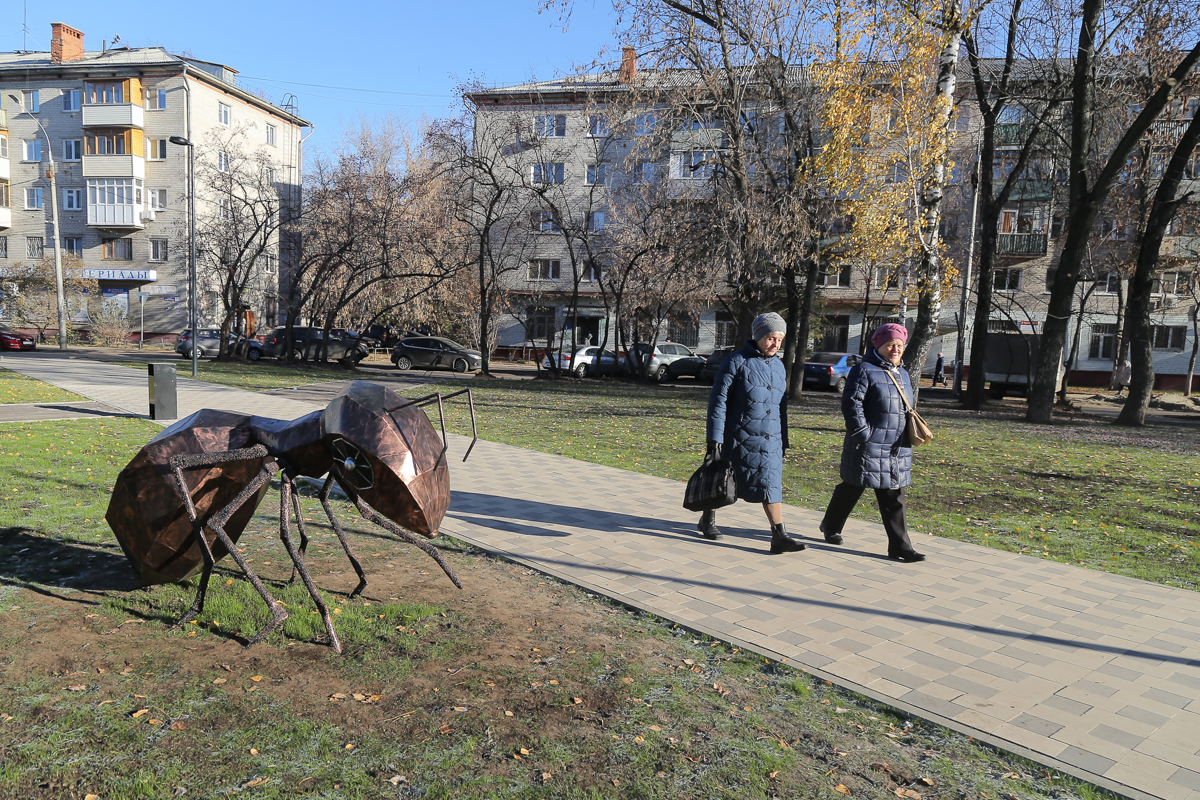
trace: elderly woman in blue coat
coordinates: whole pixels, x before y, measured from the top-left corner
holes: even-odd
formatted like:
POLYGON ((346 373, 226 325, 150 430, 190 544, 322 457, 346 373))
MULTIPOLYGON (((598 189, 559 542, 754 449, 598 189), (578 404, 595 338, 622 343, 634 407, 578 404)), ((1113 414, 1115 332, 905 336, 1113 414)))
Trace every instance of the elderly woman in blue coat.
MULTIPOLYGON (((715 379, 709 400, 707 435, 709 451, 727 459, 734 468, 738 499, 761 503, 771 526, 771 554, 802 551, 806 545, 789 537, 782 519, 782 472, 783 452, 788 446, 786 374, 779 353, 786 331, 786 323, 777 313, 766 313, 755 318, 752 325, 753 338, 724 361, 715 379)), ((715 511, 706 511, 697 526, 704 537, 711 540, 721 539, 721 534, 715 523, 715 511)))
POLYGON ((912 450, 906 434, 906 400, 912 405, 913 391, 908 373, 900 364, 908 336, 907 330, 901 325, 890 323, 879 327, 872 336, 873 349, 849 373, 842 400, 842 409, 846 427, 840 466, 841 483, 836 487, 820 527, 826 542, 841 545, 843 526, 856 503, 866 488, 874 489, 888 541, 888 558, 905 562, 924 561, 926 556, 914 551, 906 530, 905 489, 911 482, 912 450))

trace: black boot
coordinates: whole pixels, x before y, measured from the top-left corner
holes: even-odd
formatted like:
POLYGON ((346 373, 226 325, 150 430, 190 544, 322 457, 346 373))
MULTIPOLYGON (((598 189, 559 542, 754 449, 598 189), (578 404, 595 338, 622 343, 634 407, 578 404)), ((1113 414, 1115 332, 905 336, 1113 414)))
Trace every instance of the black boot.
POLYGON ((713 540, 719 540, 723 538, 722 534, 715 524, 715 510, 711 510, 703 512, 697 527, 699 531, 706 539, 713 540))
POLYGON ((826 530, 824 522, 821 522, 819 528, 823 535, 826 542, 833 545, 839 545, 843 544, 843 536, 839 533, 831 533, 826 530))
POLYGON ((779 554, 791 552, 797 552, 806 549, 806 545, 799 541, 793 539, 788 536, 785 523, 782 522, 771 526, 772 539, 770 550, 770 554, 779 554))

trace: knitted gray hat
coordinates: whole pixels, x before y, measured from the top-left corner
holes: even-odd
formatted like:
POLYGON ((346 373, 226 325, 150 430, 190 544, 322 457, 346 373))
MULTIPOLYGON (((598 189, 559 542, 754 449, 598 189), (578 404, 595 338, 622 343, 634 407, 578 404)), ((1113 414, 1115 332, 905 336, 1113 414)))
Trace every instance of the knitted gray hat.
POLYGON ((772 333, 778 332, 786 334, 786 324, 783 318, 779 315, 772 312, 768 312, 758 316, 753 320, 752 327, 752 335, 754 340, 757 341, 772 333))

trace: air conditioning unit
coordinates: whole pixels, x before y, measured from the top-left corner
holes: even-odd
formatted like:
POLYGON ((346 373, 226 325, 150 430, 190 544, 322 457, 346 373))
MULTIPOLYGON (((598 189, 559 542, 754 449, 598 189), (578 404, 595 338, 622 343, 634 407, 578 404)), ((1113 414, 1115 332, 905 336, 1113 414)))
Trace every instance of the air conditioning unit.
POLYGON ((142 212, 141 217, 143 222, 153 222, 156 217, 156 212, 152 209, 147 209, 142 212))

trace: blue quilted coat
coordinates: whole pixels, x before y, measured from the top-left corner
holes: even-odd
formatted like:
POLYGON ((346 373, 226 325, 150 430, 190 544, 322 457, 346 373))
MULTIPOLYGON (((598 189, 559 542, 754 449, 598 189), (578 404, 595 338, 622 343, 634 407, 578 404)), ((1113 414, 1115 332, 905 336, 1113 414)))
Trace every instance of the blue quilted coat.
POLYGON ((782 501, 782 452, 788 447, 787 428, 786 374, 782 360, 776 356, 766 358, 753 341, 747 341, 744 347, 726 358, 715 379, 709 400, 707 439, 723 444, 723 454, 734 467, 738 497, 746 501, 778 503, 782 501))
POLYGON ((907 439, 905 406, 888 372, 894 374, 910 404, 913 396, 909 375, 903 367, 890 365, 873 349, 849 372, 842 400, 842 409, 847 431, 845 435, 840 466, 841 480, 854 486, 891 489, 905 487, 911 484, 912 449, 907 439))

